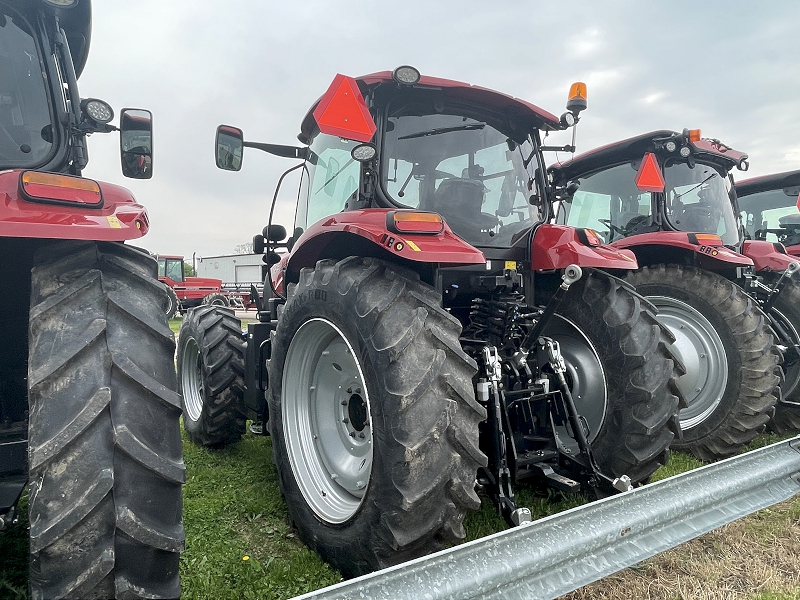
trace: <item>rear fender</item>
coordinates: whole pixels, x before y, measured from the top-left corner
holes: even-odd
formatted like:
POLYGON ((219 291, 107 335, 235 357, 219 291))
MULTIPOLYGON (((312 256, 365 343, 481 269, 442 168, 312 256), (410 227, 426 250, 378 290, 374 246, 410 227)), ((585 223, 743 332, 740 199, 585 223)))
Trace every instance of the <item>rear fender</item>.
POLYGON ((145 207, 137 203, 131 192, 126 188, 109 183, 97 182, 100 186, 103 202, 99 208, 52 203, 36 202, 25 199, 20 191, 20 170, 0 172, 0 237, 64 239, 103 241, 122 241, 139 238, 145 235, 149 229, 149 221, 145 207))
POLYGON ((536 230, 533 237, 531 252, 531 269, 536 270, 564 269, 572 263, 582 267, 594 267, 602 269, 611 269, 634 270, 638 268, 636 258, 632 252, 603 244, 597 245, 591 245, 584 239, 586 235, 581 235, 581 230, 566 225, 542 224, 536 230))
POLYGON ((757 273, 764 272, 783 271, 793 262, 797 261, 797 257, 787 254, 785 249, 781 243, 756 240, 747 240, 743 242, 742 253, 753 261, 757 273))
POLYGON ((395 262, 404 263, 410 268, 418 270, 423 267, 485 264, 486 259, 483 253, 454 234, 445 223, 442 233, 435 234, 400 234, 390 231, 387 225, 387 215, 392 209, 367 209, 339 213, 317 222, 304 232, 294 244, 291 254, 284 256, 281 261, 270 270, 273 281, 283 287, 281 272, 285 281, 296 281, 302 268, 314 266, 318 260, 326 258, 344 258, 348 256, 372 256, 395 262))
POLYGON ((753 260, 721 245, 721 242, 697 243, 690 240, 697 234, 682 232, 655 232, 632 236, 615 241, 610 244, 616 248, 632 250, 638 258, 645 254, 649 256, 658 256, 658 263, 675 262, 669 258, 671 249, 677 254, 689 253, 699 267, 712 271, 720 271, 738 267, 753 266, 753 260))

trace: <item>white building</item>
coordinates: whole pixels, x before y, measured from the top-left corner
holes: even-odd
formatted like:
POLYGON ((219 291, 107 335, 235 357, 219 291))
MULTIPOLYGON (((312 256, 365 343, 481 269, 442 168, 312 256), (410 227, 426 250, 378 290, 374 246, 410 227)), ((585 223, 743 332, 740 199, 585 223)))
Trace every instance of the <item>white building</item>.
POLYGON ((197 276, 202 277, 210 277, 222 280, 224 286, 248 286, 252 283, 258 284, 259 289, 264 280, 267 272, 267 265, 263 262, 261 254, 237 254, 207 257, 197 257, 196 262, 197 276))

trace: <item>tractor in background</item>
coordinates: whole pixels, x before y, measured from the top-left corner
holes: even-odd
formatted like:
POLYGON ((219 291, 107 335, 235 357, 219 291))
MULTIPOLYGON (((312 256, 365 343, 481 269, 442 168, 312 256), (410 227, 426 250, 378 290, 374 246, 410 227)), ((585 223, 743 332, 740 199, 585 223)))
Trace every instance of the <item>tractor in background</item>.
POLYGON ((761 240, 782 243, 789 255, 800 256, 800 207, 797 202, 800 195, 800 170, 796 170, 747 179, 735 183, 734 187, 736 192, 740 213, 745 225, 747 239, 761 240))
MULTIPOLYGON (((27 484, 30 531, 30 589, 33 600, 60 598, 175 598, 180 595, 179 556, 184 544, 181 491, 184 477, 179 423, 181 412, 173 364, 175 341, 164 315, 167 297, 156 275, 156 262, 146 251, 123 242, 140 239, 150 228, 147 212, 125 188, 80 176, 87 163, 87 135, 115 131, 113 110, 104 100, 80 97, 77 82, 88 56, 91 27, 90 0, 0 0, 0 198, 1 291, 4 302, 0 323, 0 530, 15 524, 16 507, 27 484)), ((124 108, 119 119, 122 171, 128 177, 146 179, 152 176, 152 120, 149 111, 124 108)))
POLYGON ((712 460, 732 455, 762 431, 776 410, 771 427, 780 431, 800 427, 797 407, 791 399, 800 377, 796 362, 800 310, 787 304, 798 284, 791 278, 795 262, 780 245, 742 240, 731 170, 748 168, 747 155, 732 149, 717 140, 702 139, 699 130, 677 132, 660 130, 610 144, 549 168, 549 172, 563 199, 557 222, 595 229, 599 238, 617 248, 633 251, 641 268, 624 278, 659 308, 659 317, 677 337, 676 347, 687 373, 679 381, 689 406, 680 413, 683 438, 672 447, 693 452, 701 460, 712 460), (783 383, 780 365, 782 353, 787 376, 783 383))
POLYGON ((301 147, 246 141, 240 128, 219 126, 216 141, 217 167, 239 171, 245 147, 300 160, 285 173, 300 172, 301 182, 292 237, 270 219, 253 247, 264 245, 270 269, 256 321, 244 331, 230 309, 205 305, 189 311, 180 330, 177 361, 186 433, 195 444, 220 448, 241 438, 248 417, 253 431, 271 435, 274 459, 290 518, 303 541, 348 577, 421 556, 464 537, 464 514, 481 506, 479 494, 489 497, 511 526, 530 521, 530 510, 516 504, 514 491, 520 483, 608 495, 643 482, 668 459, 669 447, 679 435, 677 412, 684 406, 675 380, 682 373, 669 348, 674 337, 657 321, 653 307, 618 277, 637 267, 633 253, 607 246, 587 230, 548 223, 556 193, 546 176, 541 134, 570 128, 586 105, 586 86, 575 84, 561 119, 526 101, 460 82, 422 75, 408 66, 355 79, 339 75, 301 123, 301 147))
POLYGON ((158 279, 166 286, 169 299, 166 310, 167 318, 172 319, 176 313, 184 314, 188 309, 204 304, 210 304, 227 307, 231 305, 230 301, 222 292, 222 281, 218 279, 187 275, 183 256, 176 256, 156 255, 158 266, 158 279))

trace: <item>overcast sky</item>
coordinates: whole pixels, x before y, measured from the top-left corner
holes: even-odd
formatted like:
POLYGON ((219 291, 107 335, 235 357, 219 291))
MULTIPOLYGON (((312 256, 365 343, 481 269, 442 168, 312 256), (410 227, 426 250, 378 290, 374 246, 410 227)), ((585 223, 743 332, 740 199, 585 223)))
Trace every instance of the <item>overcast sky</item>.
MULTIPOLYGON (((155 150, 154 178, 146 181, 125 180, 120 172, 117 134, 96 134, 90 140, 90 163, 85 175, 128 186, 148 209, 152 226, 148 236, 136 243, 158 253, 206 256, 230 254, 265 226, 277 178, 295 162, 247 149, 242 172, 232 173, 217 170, 213 160, 214 130, 220 122, 243 128, 247 140, 295 145, 301 119, 337 73, 357 76, 410 63, 426 75, 456 79, 518 96, 559 116, 563 111, 569 86, 574 80, 587 82, 589 104, 577 131, 578 152, 652 130, 694 128, 750 155, 751 169, 740 178, 800 167, 800 49, 795 35, 800 18, 800 2, 708 1, 500 1, 339 1, 306 0, 290 2, 255 0, 94 0, 92 47, 80 85, 82 97, 98 97, 110 102, 117 112, 124 107, 146 108, 154 112, 155 150)), ((285 182, 274 220, 292 228, 296 182, 285 182)), ((558 133, 547 142, 568 143, 571 133, 558 133)))

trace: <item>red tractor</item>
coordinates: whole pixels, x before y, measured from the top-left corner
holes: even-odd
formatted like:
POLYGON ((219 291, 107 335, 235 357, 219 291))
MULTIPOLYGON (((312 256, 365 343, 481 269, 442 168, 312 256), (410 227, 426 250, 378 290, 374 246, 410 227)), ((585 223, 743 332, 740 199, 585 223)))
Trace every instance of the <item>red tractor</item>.
POLYGON ((777 430, 797 429, 800 424, 798 406, 787 399, 794 394, 800 374, 796 361, 800 312, 793 299, 800 289, 790 276, 797 266, 781 245, 741 239, 731 169, 747 169, 747 156, 715 140, 701 139, 699 130, 656 131, 605 146, 551 167, 549 173, 561 191, 562 202, 557 222, 597 230, 599 238, 617 248, 633 251, 641 268, 624 278, 659 308, 659 319, 672 330, 686 373, 679 381, 689 406, 680 413, 683 438, 672 447, 690 451, 705 461, 732 455, 761 431, 777 409, 772 425, 777 430), (786 379, 780 399, 781 351, 786 352, 786 379))
POLYGON ((228 307, 232 305, 228 296, 222 292, 222 283, 220 279, 189 276, 185 274, 184 256, 173 256, 157 255, 158 278, 167 288, 169 300, 166 311, 167 318, 171 319, 177 312, 183 313, 189 309, 204 304, 228 307))
POLYGON ((747 239, 762 240, 784 244, 788 253, 794 256, 800 256, 800 206, 797 201, 800 194, 800 170, 798 170, 747 179, 736 183, 735 188, 740 210, 746 229, 747 239))
POLYGON ((611 248, 577 228, 547 224, 555 194, 545 175, 541 133, 568 129, 586 106, 584 85, 576 84, 561 119, 523 100, 460 82, 424 76, 406 66, 354 79, 339 75, 301 123, 300 147, 244 141, 241 129, 220 125, 217 136, 217 166, 229 170, 240 170, 245 146, 302 161, 288 170, 302 173, 293 235, 285 243, 286 229, 269 223, 253 245, 266 241, 266 257, 272 265, 257 318, 244 333, 230 310, 208 306, 191 310, 181 328, 177 357, 186 431, 193 442, 217 448, 240 439, 247 417, 256 421, 251 430, 270 435, 282 493, 300 538, 348 577, 416 557, 463 538, 463 517, 480 506, 479 493, 488 496, 511 525, 530 521, 530 511, 515 503, 514 488, 523 481, 568 491, 589 490, 608 495, 644 481, 665 461, 678 429, 679 396, 668 330, 657 322, 652 306, 614 275, 637 268, 632 253, 611 248), (281 256, 274 251, 279 244, 289 250, 281 256))
MULTIPOLYGON (((133 597, 172 598, 179 596, 179 554, 184 544, 181 492, 184 476, 179 425, 181 411, 173 367, 174 340, 163 313, 167 298, 156 276, 156 262, 147 252, 123 242, 140 238, 150 229, 146 211, 125 188, 80 176, 87 163, 87 135, 118 129, 110 124, 114 112, 106 102, 80 96, 76 82, 87 60, 92 9, 89 0, 0 0, 0 199, 0 246, 3 258, 0 276, 3 304, 0 327, 0 531, 14 524, 17 503, 27 483, 30 532, 30 587, 32 599, 133 597)), ((119 116, 123 173, 132 178, 150 178, 152 171, 152 131, 149 111, 126 109, 119 116)))

